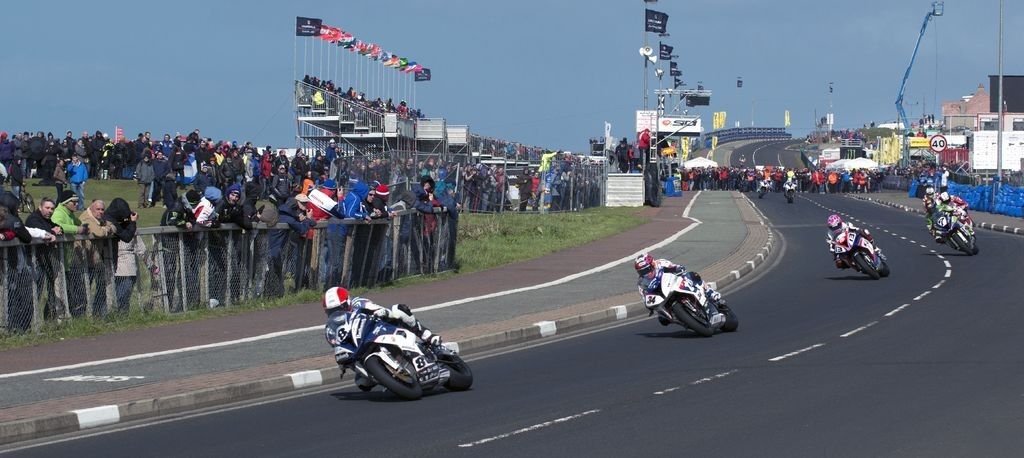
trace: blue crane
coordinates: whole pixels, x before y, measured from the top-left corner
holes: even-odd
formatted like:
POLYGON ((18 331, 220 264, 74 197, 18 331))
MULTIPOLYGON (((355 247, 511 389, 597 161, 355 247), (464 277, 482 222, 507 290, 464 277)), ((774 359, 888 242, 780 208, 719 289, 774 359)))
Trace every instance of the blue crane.
POLYGON ((932 3, 932 10, 926 14, 921 27, 919 36, 916 43, 913 54, 902 81, 897 98, 895 102, 900 118, 904 128, 903 143, 903 149, 902 153, 905 159, 908 152, 906 136, 910 133, 910 124, 903 106, 903 102, 906 85, 919 49, 922 40, 925 34, 928 24, 933 17, 943 16, 944 1, 936 1, 932 3))

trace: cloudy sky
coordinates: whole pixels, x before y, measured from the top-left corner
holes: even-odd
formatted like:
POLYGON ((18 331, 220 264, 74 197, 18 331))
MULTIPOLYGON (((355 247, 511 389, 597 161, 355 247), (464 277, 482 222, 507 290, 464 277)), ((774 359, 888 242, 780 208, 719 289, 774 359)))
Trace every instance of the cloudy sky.
MULTIPOLYGON (((473 132, 553 148, 584 150, 588 137, 601 135, 604 121, 612 122, 614 136, 625 136, 633 129, 634 111, 642 105, 643 65, 637 49, 643 44, 643 1, 599 2, 591 0, 524 0, 509 2, 458 0, 291 1, 57 2, 42 0, 7 4, 0 36, 5 49, 0 81, 5 93, 0 106, 0 130, 17 131, 112 130, 118 124, 130 135, 147 129, 158 135, 199 128, 212 137, 288 146, 294 143, 295 126, 291 103, 291 80, 306 67, 374 95, 413 99, 430 116, 446 117, 451 124, 469 124, 473 132), (341 50, 315 45, 315 38, 294 38, 294 16, 315 17, 431 68, 434 80, 413 85, 393 72, 383 72, 341 50)), ((729 126, 738 121, 759 126, 782 126, 784 110, 791 110, 794 134, 804 136, 829 107, 828 81, 834 82, 833 105, 840 128, 895 119, 895 96, 930 1, 710 0, 663 0, 647 6, 669 14, 667 44, 674 45, 684 80, 691 88, 699 81, 713 91, 712 105, 703 109, 708 124, 711 111, 727 111, 729 126), (742 90, 735 87, 738 76, 745 80, 742 90)), ((913 117, 943 101, 969 94, 997 70, 997 0, 948 0, 944 15, 930 25, 905 95, 913 117)), ((1024 74, 1024 28, 1006 26, 1004 73, 1024 74)), ((1007 1, 1004 24, 1024 24, 1024 4, 1007 1)))

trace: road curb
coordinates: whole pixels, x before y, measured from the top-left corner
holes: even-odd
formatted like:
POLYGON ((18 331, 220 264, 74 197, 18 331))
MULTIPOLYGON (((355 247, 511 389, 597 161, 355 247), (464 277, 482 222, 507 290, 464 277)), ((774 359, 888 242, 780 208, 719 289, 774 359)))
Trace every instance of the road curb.
MULTIPOLYGON (((168 396, 75 410, 48 416, 16 420, 0 424, 0 445, 48 437, 126 422, 177 414, 320 386, 338 385, 342 383, 340 371, 336 366, 281 375, 264 379, 232 384, 168 396)), ((603 310, 569 316, 552 321, 542 321, 529 326, 484 335, 446 344, 462 355, 471 355, 537 341, 587 329, 599 327, 631 318, 648 316, 647 309, 639 302, 609 307, 603 310)), ((769 259, 775 250, 774 237, 764 216, 752 201, 743 196, 756 213, 761 226, 767 231, 767 241, 753 257, 732 269, 728 274, 709 283, 715 289, 726 288, 752 273, 769 259)))
MULTIPOLYGON (((884 200, 867 197, 848 195, 847 197, 858 200, 870 202, 909 212, 921 214, 925 214, 922 210, 904 205, 884 200)), ((993 231, 1024 236, 1024 228, 1014 227, 1003 225, 996 225, 985 222, 976 222, 974 226, 993 231)))

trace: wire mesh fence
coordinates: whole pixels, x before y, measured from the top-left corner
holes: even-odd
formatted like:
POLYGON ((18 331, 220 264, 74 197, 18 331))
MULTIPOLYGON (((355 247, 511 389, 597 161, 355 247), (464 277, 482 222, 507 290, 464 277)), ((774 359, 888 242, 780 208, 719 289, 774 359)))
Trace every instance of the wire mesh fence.
POLYGON ((252 300, 275 298, 304 289, 321 291, 330 286, 367 287, 409 276, 435 273, 453 269, 458 220, 448 213, 423 214, 413 210, 398 211, 394 218, 369 221, 329 219, 306 233, 298 233, 285 224, 269 227, 261 223, 249 231, 228 224, 216 229, 181 230, 164 227, 139 229, 130 243, 111 238, 67 237, 53 243, 0 242, 0 305, 0 328, 4 333, 41 332, 44 324, 88 317, 115 319, 136 310, 176 313, 204 308, 231 307, 252 300))

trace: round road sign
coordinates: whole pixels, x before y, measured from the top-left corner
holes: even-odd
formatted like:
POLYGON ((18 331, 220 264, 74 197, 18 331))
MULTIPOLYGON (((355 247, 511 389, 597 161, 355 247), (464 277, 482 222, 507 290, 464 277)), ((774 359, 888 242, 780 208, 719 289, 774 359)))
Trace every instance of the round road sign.
POLYGON ((929 147, 932 152, 939 153, 943 152, 947 148, 948 144, 946 138, 940 134, 936 134, 929 139, 929 147))

